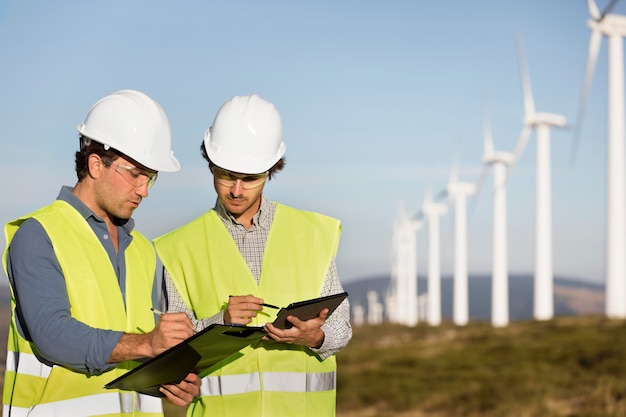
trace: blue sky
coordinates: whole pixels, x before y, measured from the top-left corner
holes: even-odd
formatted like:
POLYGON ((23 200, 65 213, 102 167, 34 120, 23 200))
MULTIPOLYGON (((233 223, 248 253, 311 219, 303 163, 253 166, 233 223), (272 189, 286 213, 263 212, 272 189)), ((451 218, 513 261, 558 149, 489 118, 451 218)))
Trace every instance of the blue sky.
MULTIPOLYGON (((585 0, 417 1, 214 1, 110 0, 105 2, 0 0, 0 220, 1 224, 54 200, 61 185, 75 184, 73 156, 77 146, 77 127, 94 101, 118 89, 131 88, 146 92, 165 108, 172 128, 174 150, 182 165, 180 173, 163 173, 135 215, 138 229, 151 238, 187 222, 212 206, 215 199, 210 174, 197 149, 220 104, 235 95, 258 94, 277 105, 283 119, 287 167, 265 187, 269 199, 334 216, 343 221, 343 234, 337 263, 344 282, 390 272, 392 226, 400 203, 408 212, 417 213, 427 188, 436 192, 445 186, 456 147, 460 148, 461 180, 476 182, 482 165, 482 106, 486 96, 496 149, 512 151, 522 126, 523 105, 516 53, 516 34, 522 33, 537 110, 561 114, 574 124, 584 75, 589 37, 585 0)), ((606 124, 606 44, 604 40, 591 90, 576 165, 568 164, 573 131, 552 131, 554 269, 556 274, 602 283, 604 271, 606 124)), ((533 272, 534 180, 534 135, 508 181, 509 265, 511 273, 533 272)), ((477 199, 469 221, 469 272, 488 273, 491 265, 491 181, 487 182, 477 199)), ((442 273, 452 272, 452 211, 441 220, 442 273)), ((426 232, 418 235, 419 273, 426 274, 426 232)), ((618 3, 613 13, 626 14, 626 4, 618 3)), ((599 0, 600 10, 609 2, 599 0)))

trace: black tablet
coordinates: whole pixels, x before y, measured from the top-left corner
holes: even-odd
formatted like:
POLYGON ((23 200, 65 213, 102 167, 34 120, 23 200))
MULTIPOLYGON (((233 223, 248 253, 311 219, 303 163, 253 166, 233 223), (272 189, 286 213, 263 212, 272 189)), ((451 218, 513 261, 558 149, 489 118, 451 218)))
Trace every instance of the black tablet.
POLYGON ((277 317, 272 324, 279 329, 288 329, 292 327, 292 324, 286 320, 287 316, 294 316, 304 321, 317 317, 324 308, 328 308, 329 310, 328 316, 330 316, 334 311, 349 294, 346 292, 336 294, 322 297, 293 303, 284 308, 281 308, 277 315, 277 317))

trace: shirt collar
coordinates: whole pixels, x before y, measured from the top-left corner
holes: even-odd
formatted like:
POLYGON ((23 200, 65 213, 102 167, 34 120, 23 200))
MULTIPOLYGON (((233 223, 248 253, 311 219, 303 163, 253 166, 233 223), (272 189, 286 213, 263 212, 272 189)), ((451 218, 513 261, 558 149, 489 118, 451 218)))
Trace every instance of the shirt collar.
MULTIPOLYGON (((62 187, 57 197, 58 200, 64 201, 71 205, 74 209, 78 211, 85 220, 88 220, 91 216, 95 221, 105 223, 102 219, 97 216, 72 192, 73 188, 68 186, 62 186, 62 187)), ((133 218, 125 220, 120 219, 120 226, 129 234, 131 233, 135 226, 133 218)))
MULTIPOLYGON (((268 230, 271 225, 271 204, 262 193, 260 207, 253 217, 253 226, 256 225, 268 230)), ((214 209, 219 216, 225 221, 231 224, 236 224, 241 225, 226 209, 222 202, 218 196, 214 209)))

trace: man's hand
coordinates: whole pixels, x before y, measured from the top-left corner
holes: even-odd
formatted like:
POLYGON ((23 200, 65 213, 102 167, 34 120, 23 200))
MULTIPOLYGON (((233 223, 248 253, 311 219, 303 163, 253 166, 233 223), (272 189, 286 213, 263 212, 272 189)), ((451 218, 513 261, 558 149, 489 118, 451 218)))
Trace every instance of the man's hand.
POLYGON ((227 307, 224 313, 224 324, 240 324, 247 325, 255 318, 258 312, 263 310, 262 304, 264 303, 263 299, 254 296, 250 294, 243 296, 230 296, 228 302, 227 307))
POLYGON ((149 333, 150 337, 150 345, 153 351, 153 357, 172 347, 178 344, 184 340, 192 336, 195 332, 194 326, 186 313, 179 312, 177 313, 166 313, 162 315, 154 330, 149 333))
POLYGON ((159 389, 173 405, 180 407, 187 407, 200 392, 201 380, 197 374, 189 373, 185 378, 185 379, 177 383, 166 384, 162 385, 159 389))
POLYGON ((278 342, 303 345, 312 348, 320 348, 324 341, 324 333, 321 327, 325 322, 328 315, 329 310, 325 307, 316 318, 305 321, 303 321, 294 316, 288 316, 287 320, 294 325, 292 328, 282 330, 277 328, 270 323, 264 325, 268 335, 267 337, 278 342))
POLYGON ((131 334, 127 333, 123 334, 114 349, 107 363, 117 363, 128 360, 132 360, 142 358, 151 358, 176 345, 194 334, 194 328, 192 322, 186 314, 182 313, 167 313, 162 315, 154 330, 148 333, 142 334, 131 334))

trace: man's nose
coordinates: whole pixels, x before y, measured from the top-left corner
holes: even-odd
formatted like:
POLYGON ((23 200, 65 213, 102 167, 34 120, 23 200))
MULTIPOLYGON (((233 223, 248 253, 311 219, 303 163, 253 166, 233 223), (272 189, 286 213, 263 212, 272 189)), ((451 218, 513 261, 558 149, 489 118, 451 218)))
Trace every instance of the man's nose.
POLYGON ((242 195, 244 190, 242 185, 242 181, 241 179, 237 179, 231 188, 230 192, 231 192, 232 195, 236 197, 242 195))
POLYGON ((148 182, 146 182, 142 184, 142 185, 135 188, 135 192, 143 198, 145 198, 147 197, 149 193, 148 191, 149 187, 148 182))

